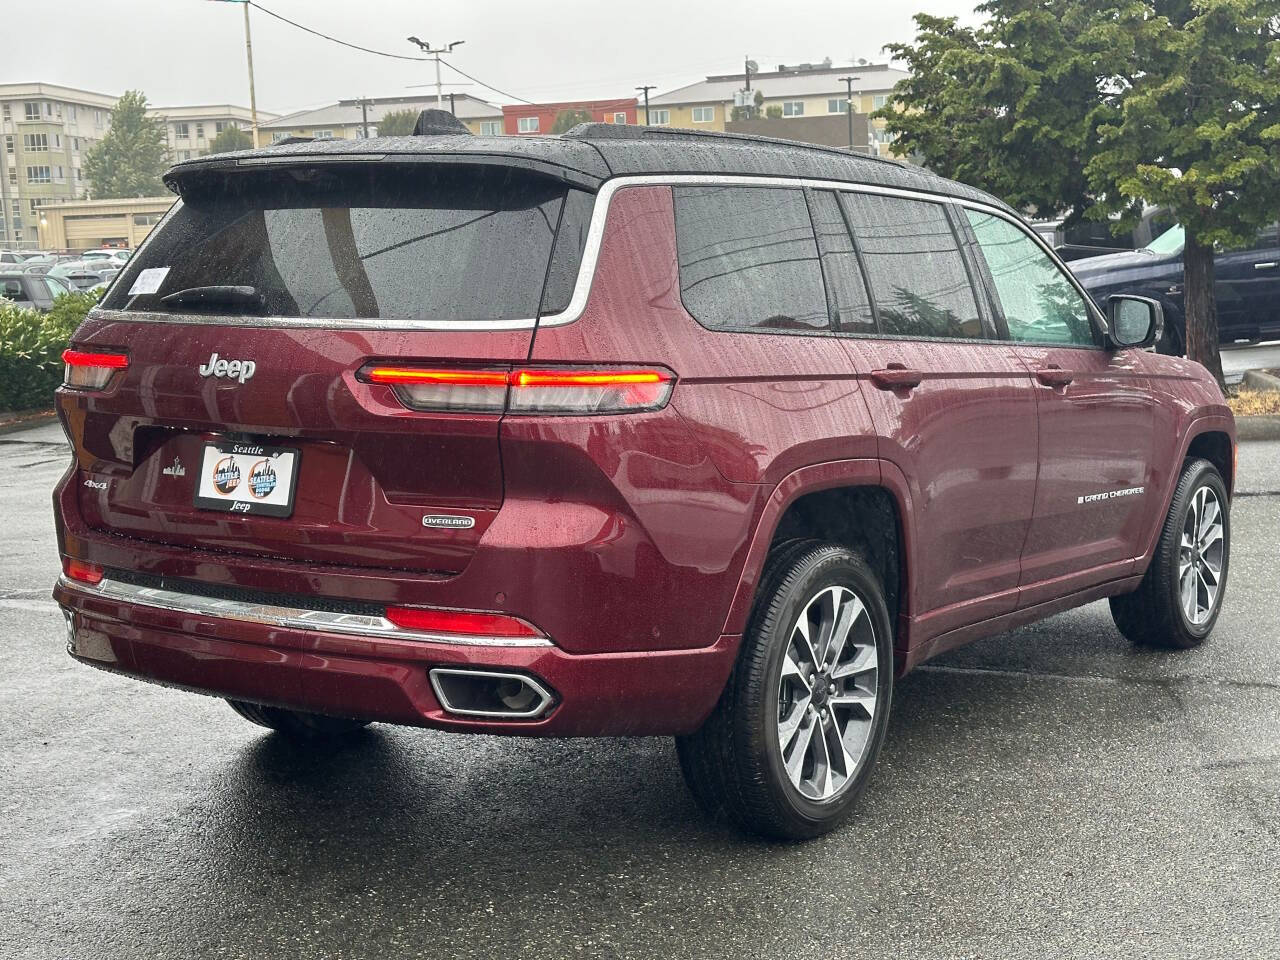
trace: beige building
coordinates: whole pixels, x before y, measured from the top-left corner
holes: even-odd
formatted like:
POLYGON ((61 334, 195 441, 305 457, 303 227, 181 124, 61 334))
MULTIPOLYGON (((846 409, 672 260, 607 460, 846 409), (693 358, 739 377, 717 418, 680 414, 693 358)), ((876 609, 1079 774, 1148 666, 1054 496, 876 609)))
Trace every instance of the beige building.
MULTIPOLYGON (((723 131, 732 118, 735 105, 755 104, 757 93, 763 97, 757 112, 766 118, 772 107, 779 120, 837 116, 846 118, 852 104, 855 126, 853 148, 879 155, 888 155, 888 141, 883 122, 870 120, 866 115, 885 106, 896 83, 908 75, 886 64, 857 64, 837 67, 828 60, 818 64, 778 65, 777 70, 751 73, 749 91, 745 73, 709 76, 705 80, 650 98, 648 122, 652 125, 723 131), (852 78, 852 85, 843 81, 846 76, 852 78)), ((802 139, 803 124, 797 124, 795 139, 802 139)), ((643 106, 639 122, 645 122, 643 106)), ((790 136, 784 131, 771 135, 790 136)))
POLYGON ((41 209, 37 224, 39 249, 71 252, 108 247, 135 249, 175 201, 173 196, 108 200, 89 200, 63 203, 41 209))
MULTIPOLYGON (((238 127, 251 135, 252 125, 252 113, 250 108, 227 104, 162 107, 148 109, 148 115, 163 121, 165 125, 170 157, 174 162, 205 154, 214 138, 228 126, 238 127)), ((278 119, 278 115, 258 110, 259 125, 278 119)))
MULTIPOLYGON (((377 136, 377 123, 385 113, 406 110, 418 111, 436 107, 435 97, 412 96, 345 100, 313 109, 299 111, 259 125, 259 147, 290 137, 331 137, 341 139, 362 139, 366 136, 377 136)), ((457 94, 444 99, 444 109, 452 109, 459 120, 477 135, 500 135, 503 131, 503 116, 501 108, 465 94, 457 94)))

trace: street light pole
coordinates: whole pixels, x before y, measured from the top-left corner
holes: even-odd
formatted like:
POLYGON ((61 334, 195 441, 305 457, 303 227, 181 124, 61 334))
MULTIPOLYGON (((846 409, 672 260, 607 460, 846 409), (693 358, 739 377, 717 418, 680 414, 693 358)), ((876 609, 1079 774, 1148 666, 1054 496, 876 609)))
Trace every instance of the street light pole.
POLYGON ((443 98, 440 55, 451 53, 455 47, 466 42, 461 40, 452 42, 444 46, 432 48, 430 44, 413 36, 409 36, 408 41, 415 44, 425 53, 432 55, 435 62, 435 67, 437 98, 437 109, 443 109, 443 98))

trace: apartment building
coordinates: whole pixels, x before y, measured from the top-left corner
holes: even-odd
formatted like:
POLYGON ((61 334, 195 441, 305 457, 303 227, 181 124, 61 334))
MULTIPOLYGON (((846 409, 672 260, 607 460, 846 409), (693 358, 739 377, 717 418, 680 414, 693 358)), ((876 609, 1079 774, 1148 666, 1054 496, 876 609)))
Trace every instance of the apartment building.
MULTIPOLYGON (((861 63, 842 66, 833 65, 829 59, 818 64, 779 65, 773 71, 752 71, 749 80, 745 72, 710 76, 704 80, 650 98, 648 122, 652 125, 723 131, 733 119, 734 106, 747 102, 754 106, 757 93, 763 96, 758 112, 761 118, 775 112, 781 121, 818 117, 846 117, 852 107, 859 130, 855 130, 853 146, 877 154, 888 154, 888 141, 883 122, 870 120, 867 115, 885 105, 896 83, 908 75, 886 64, 861 63), (843 78, 853 77, 852 95, 843 78)), ((773 124, 769 135, 805 139, 801 132, 811 124, 796 124, 792 134, 784 123, 773 124)), ((643 106, 639 120, 645 121, 643 106)))
POLYGON ((638 119, 638 101, 633 97, 616 99, 573 101, 508 105, 502 107, 504 132, 509 135, 519 135, 550 134, 559 116, 568 111, 588 114, 593 122, 625 124, 636 124, 638 119))
MULTIPOLYGON (((378 121, 387 113, 408 110, 415 112, 436 107, 435 96, 399 96, 343 100, 316 108, 298 111, 266 122, 259 122, 259 147, 290 137, 331 137, 341 139, 360 139, 377 136, 378 121)), ((503 109, 464 93, 445 96, 443 109, 450 110, 473 133, 480 135, 500 135, 503 127, 503 109)))
POLYGON ((0 137, 3 141, 4 166, 0 170, 0 247, 35 247, 38 239, 38 210, 41 206, 75 201, 84 198, 87 189, 81 173, 84 155, 109 130, 110 112, 117 98, 109 95, 38 82, 0 84, 0 137))
MULTIPOLYGON (((229 126, 241 128, 248 134, 252 129, 252 113, 250 108, 227 104, 160 107, 149 108, 148 115, 162 121, 165 126, 170 158, 175 161, 188 159, 207 153, 210 145, 216 136, 229 126)), ((259 125, 278 120, 280 115, 258 110, 259 125)))

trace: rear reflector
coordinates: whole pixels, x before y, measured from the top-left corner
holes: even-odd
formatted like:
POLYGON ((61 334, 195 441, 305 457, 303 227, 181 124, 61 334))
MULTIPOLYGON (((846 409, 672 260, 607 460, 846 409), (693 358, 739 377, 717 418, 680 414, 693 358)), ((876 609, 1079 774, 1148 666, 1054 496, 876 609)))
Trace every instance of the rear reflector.
POLYGON ((530 624, 518 618, 499 614, 433 609, 398 607, 387 607, 384 617, 398 627, 427 633, 476 637, 543 637, 542 633, 530 624))
POLYGON ((96 585, 102 581, 104 574, 103 569, 96 565, 72 558, 63 557, 63 566, 64 574, 70 579, 90 585, 96 585))
POLYGON ((64 385, 81 389, 101 389, 106 386, 115 371, 128 368, 129 362, 126 354, 90 352, 72 349, 66 349, 61 356, 65 364, 64 385))
POLYGON ((596 368, 436 369, 424 367, 374 364, 361 371, 360 380, 392 386, 401 402, 410 409, 443 411, 573 415, 638 412, 661 409, 668 401, 677 377, 665 368, 625 369, 596 368))

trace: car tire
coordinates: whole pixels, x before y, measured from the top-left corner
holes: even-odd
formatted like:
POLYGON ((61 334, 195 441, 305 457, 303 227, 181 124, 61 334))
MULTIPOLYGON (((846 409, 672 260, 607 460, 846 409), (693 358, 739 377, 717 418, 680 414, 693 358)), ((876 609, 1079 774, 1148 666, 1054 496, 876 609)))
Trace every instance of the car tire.
POLYGON ((1200 645, 1211 632, 1220 613, 1227 585, 1230 555, 1230 505, 1223 479, 1215 466, 1206 460, 1195 458, 1186 460, 1150 564, 1136 592, 1110 598, 1110 608, 1117 627, 1129 640, 1141 645, 1171 649, 1189 649, 1200 645))
POLYGON ((232 699, 227 699, 228 704, 238 715, 253 723, 280 733, 292 739, 308 741, 318 741, 336 739, 352 735, 368 725, 367 721, 316 714, 232 699))
POLYGON ((749 833, 780 840, 808 840, 836 828, 850 815, 866 785, 885 736, 893 689, 893 635, 881 581, 862 557, 844 546, 804 539, 775 548, 766 565, 735 667, 715 708, 699 730, 676 741, 681 770, 698 804, 714 818, 727 819, 749 833))

